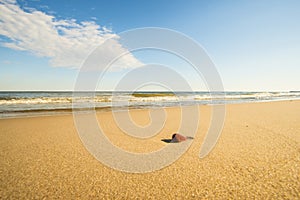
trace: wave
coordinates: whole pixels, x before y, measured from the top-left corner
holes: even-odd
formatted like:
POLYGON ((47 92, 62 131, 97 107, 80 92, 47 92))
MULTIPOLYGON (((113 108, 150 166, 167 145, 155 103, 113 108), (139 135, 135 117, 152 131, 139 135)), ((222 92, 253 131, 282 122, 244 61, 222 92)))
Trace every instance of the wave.
MULTIPOLYGON (((71 103, 76 99, 72 97, 46 97, 30 98, 26 97, 24 98, 6 97, 1 97, 0 100, 0 105, 7 104, 47 104, 51 103, 49 104, 71 103)), ((111 102, 111 98, 105 97, 89 98, 91 97, 80 97, 81 102, 82 101, 89 102, 111 102)))
POLYGON ((175 96, 175 94, 170 92, 156 92, 158 93, 150 92, 135 92, 131 94, 134 97, 140 97, 144 98, 151 97, 164 97, 175 96))
POLYGON ((55 96, 34 97, 10 96, 0 96, 0 105, 36 104, 72 104, 73 102, 80 103, 82 102, 95 103, 126 102, 124 101, 133 102, 148 102, 189 101, 202 101, 225 100, 267 100, 285 98, 300 98, 300 92, 239 92, 217 93, 210 93, 206 92, 200 93, 169 93, 163 92, 161 93, 120 93, 113 95, 103 95, 97 94, 96 96, 92 96, 84 95, 76 97, 68 96, 63 96, 59 97, 55 96))
POLYGON ((98 92, 94 93, 90 92, 82 92, 75 95, 71 92, 0 92, 0 116, 17 115, 34 112, 70 112, 74 108, 78 110, 82 109, 85 110, 92 108, 100 109, 107 108, 117 109, 128 108, 165 107, 183 105, 208 104, 224 104, 254 102, 300 99, 300 91, 294 91, 292 92, 211 92, 178 92, 174 93, 168 92, 139 92, 135 93, 125 92, 98 92))

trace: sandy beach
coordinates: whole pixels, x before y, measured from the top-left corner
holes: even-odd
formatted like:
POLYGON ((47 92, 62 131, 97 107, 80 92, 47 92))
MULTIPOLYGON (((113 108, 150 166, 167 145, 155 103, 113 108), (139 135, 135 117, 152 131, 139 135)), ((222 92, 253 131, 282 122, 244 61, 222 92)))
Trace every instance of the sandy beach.
MULTIPOLYGON (((84 147, 76 131, 72 115, 66 115, 4 119, 0 119, 0 199, 7 199, 91 199, 96 197, 106 199, 244 199, 248 198, 267 199, 300 199, 300 101, 284 101, 278 102, 226 105, 226 118, 221 137, 213 150, 207 157, 200 159, 199 152, 209 125, 211 114, 211 108, 208 104, 199 106, 200 116, 199 128, 191 146, 185 154, 173 164, 158 171, 142 174, 127 173, 118 171, 105 166, 95 159, 84 147)), ((175 145, 166 143, 160 140, 170 137, 177 130, 180 123, 180 108, 166 108, 168 118, 162 131, 154 137, 144 140, 133 138, 123 134, 114 122, 111 112, 101 112, 97 113, 99 123, 112 143, 125 150, 139 153, 153 151, 168 145, 175 145)), ((149 109, 143 110, 131 110, 132 119, 139 125, 146 125, 149 121, 149 109)))

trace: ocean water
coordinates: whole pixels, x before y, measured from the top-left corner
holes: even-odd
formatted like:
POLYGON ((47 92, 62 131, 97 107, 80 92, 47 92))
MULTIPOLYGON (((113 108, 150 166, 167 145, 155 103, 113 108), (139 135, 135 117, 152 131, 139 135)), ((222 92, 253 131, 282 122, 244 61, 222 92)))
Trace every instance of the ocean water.
POLYGON ((70 91, 66 92, 0 92, 0 118, 42 115, 48 115, 62 113, 71 113, 73 109, 84 111, 92 109, 101 110, 115 109, 120 110, 130 108, 144 108, 148 107, 152 108, 159 107, 168 107, 182 105, 209 104, 230 104, 256 102, 274 101, 283 100, 295 100, 300 99, 300 91, 280 92, 198 92, 178 92, 174 93, 162 92, 140 92, 136 93, 126 92, 80 92, 74 93, 70 91))

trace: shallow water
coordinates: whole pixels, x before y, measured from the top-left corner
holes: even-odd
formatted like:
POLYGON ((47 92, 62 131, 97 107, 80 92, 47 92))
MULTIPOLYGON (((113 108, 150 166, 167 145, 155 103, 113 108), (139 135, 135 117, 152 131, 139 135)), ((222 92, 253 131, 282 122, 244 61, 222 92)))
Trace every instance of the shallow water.
POLYGON ((291 100, 300 99, 300 91, 288 92, 206 92, 178 92, 174 93, 168 92, 97 92, 79 92, 73 93, 72 91, 62 92, 56 92, 41 91, 37 92, 0 92, 0 118, 24 116, 44 115, 62 113, 70 113, 74 109, 86 110, 90 109, 105 110, 113 108, 114 109, 121 110, 127 108, 145 108, 166 107, 183 105, 210 104, 229 104, 240 103, 259 102, 285 100, 291 100))

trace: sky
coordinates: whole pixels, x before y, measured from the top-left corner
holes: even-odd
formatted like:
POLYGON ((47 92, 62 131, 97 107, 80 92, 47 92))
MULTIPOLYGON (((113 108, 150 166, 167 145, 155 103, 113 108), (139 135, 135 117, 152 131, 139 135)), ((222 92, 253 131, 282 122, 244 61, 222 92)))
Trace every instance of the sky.
MULTIPOLYGON (((126 49, 119 40, 122 36, 122 32, 137 28, 150 27, 158 27, 174 30, 189 37, 203 47, 213 62, 221 78, 225 91, 291 91, 300 90, 300 1, 294 0, 280 1, 274 0, 232 1, 164 0, 141 1, 137 0, 124 1, 120 0, 109 0, 89 1, 75 0, 71 1, 59 0, 24 0, 20 1, 10 0, 0 0, 0 91, 45 90, 73 90, 76 79, 85 60, 92 51, 111 37, 117 38, 113 44, 104 46, 105 52, 103 56, 113 55, 126 49)), ((117 61, 117 65, 106 72, 101 83, 98 87, 99 90, 114 90, 117 83, 128 72, 149 63, 158 63, 168 66, 182 75, 189 83, 194 90, 208 90, 203 77, 195 72, 190 64, 170 53, 154 50, 144 50, 136 52, 131 52, 123 56, 117 61)), ((149 85, 147 89, 156 90, 156 86, 149 85)))

